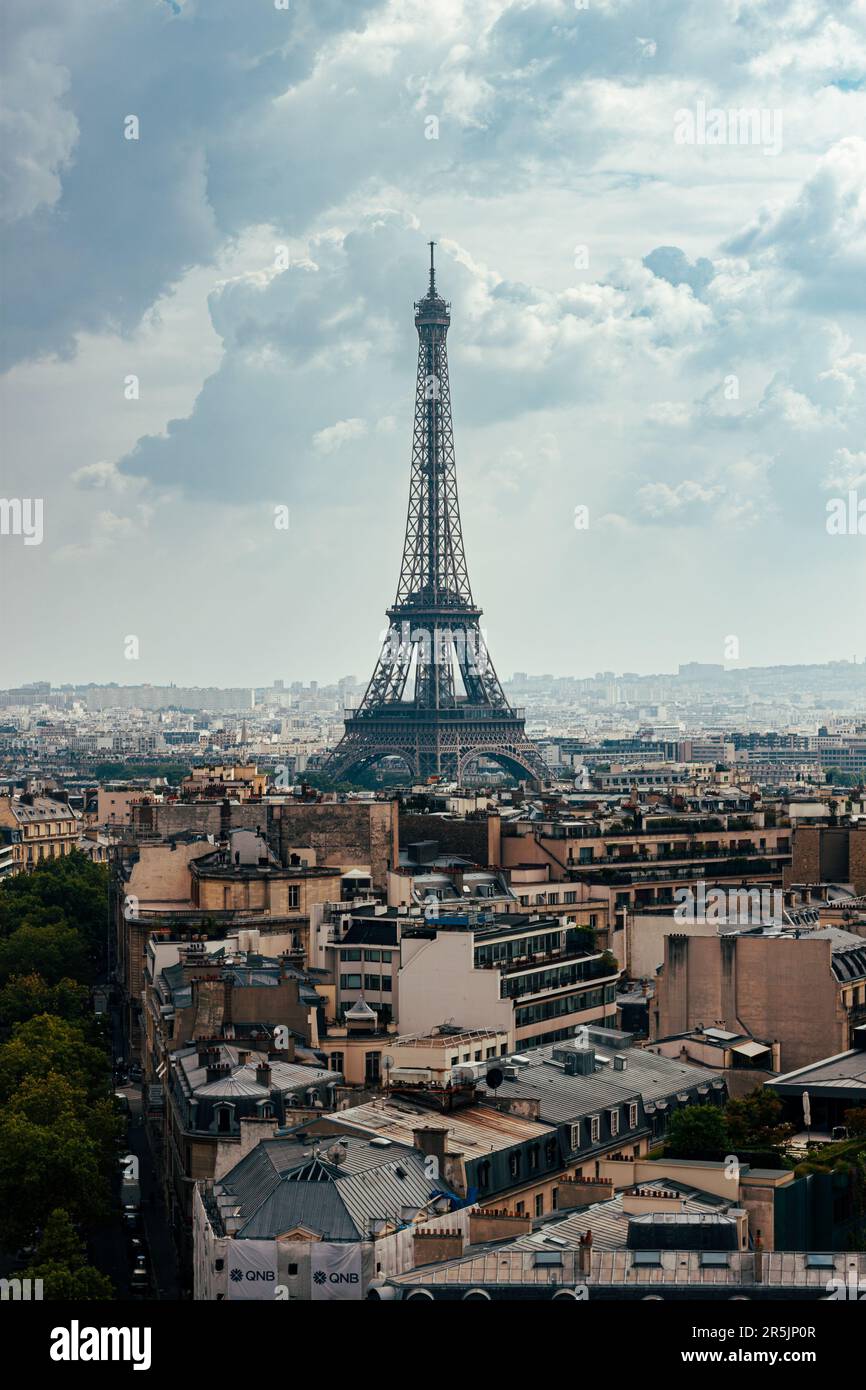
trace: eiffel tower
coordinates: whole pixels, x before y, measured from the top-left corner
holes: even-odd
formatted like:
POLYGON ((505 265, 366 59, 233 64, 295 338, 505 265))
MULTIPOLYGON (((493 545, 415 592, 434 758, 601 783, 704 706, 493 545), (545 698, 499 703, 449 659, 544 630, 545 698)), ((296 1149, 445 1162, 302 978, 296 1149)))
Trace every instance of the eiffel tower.
POLYGON ((408 515, 400 575, 394 604, 387 612, 389 627, 380 656, 359 708, 346 712, 344 736, 324 764, 323 773, 331 780, 346 780, 386 756, 400 755, 414 780, 442 779, 462 782, 467 769, 480 757, 492 759, 516 778, 540 782, 550 775, 536 746, 526 737, 522 713, 509 705, 487 652, 479 621, 482 611, 474 602, 468 576, 458 502, 446 342, 451 306, 437 293, 432 241, 428 293, 414 308, 419 344, 408 515))

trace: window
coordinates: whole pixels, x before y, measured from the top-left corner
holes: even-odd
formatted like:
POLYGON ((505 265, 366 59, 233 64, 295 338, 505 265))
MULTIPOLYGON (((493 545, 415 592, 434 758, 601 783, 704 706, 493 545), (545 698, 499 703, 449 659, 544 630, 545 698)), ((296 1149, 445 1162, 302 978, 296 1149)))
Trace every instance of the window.
POLYGON ((525 1215, 525 1204, 522 1200, 516 1203, 515 1211, 517 1215, 525 1215))
POLYGON ((540 1147, 538 1143, 533 1143, 530 1147, 528 1152, 529 1168, 532 1172, 538 1169, 539 1163, 540 1147))
POLYGON ((633 1252, 632 1258, 634 1266, 651 1267, 661 1267, 661 1251, 643 1250, 638 1250, 633 1252))
POLYGON ((609 1110, 610 1128, 611 1137, 616 1137, 620 1131, 620 1110, 617 1108, 609 1110))
POLYGON ((595 1143, 599 1141, 600 1137, 600 1116, 590 1116, 590 1136, 591 1142, 595 1143))
POLYGON ((383 975, 381 978, 381 992, 391 992, 392 986, 392 975, 383 975))
POLYGON ((570 1144, 572 1151, 580 1150, 581 1144, 581 1140, 580 1121, 573 1123, 570 1127, 570 1144))
POLYGON ((288 890, 288 907, 297 909, 300 905, 300 887, 297 885, 289 885, 288 890))
POLYGON ((340 985, 342 990, 361 990, 361 974, 342 974, 340 977, 340 985))
POLYGON ((629 1104, 628 1111, 628 1124, 631 1129, 636 1128, 638 1124, 638 1113, 639 1115, 638 1105, 635 1101, 629 1104))
POLYGON ((544 1213, 544 1198, 543 1194, 537 1194, 535 1198, 535 1217, 541 1217, 544 1213))
POLYGON ((353 949, 346 949, 342 951, 342 961, 345 962, 349 961, 354 962, 359 962, 362 957, 361 950, 352 948, 353 949))
POLYGON ((369 1083, 378 1083, 380 1076, 380 1072, 381 1054, 377 1051, 374 1051, 365 1053, 365 1080, 369 1083))
POLYGON ((223 1133, 230 1132, 232 1124, 232 1107, 225 1105, 221 1105, 216 1108, 217 1125, 218 1132, 223 1133))
POLYGON ((381 979, 380 975, 364 974, 364 989, 367 991, 380 992, 380 985, 381 979))
POLYGON ((477 1171, 477 1180, 479 1189, 485 1189, 489 1187, 490 1179, 491 1164, 487 1159, 478 1164, 477 1171))
POLYGON ((545 1154, 546 1166, 551 1167, 557 1163, 558 1152, 557 1151, 557 1143, 555 1138, 551 1138, 545 1141, 545 1154))
POLYGON ((806 1268, 834 1270, 835 1266, 835 1260, 833 1254, 817 1253, 812 1252, 806 1254, 806 1268))
POLYGON ((521 1156, 519 1151, 515 1151, 510 1154, 509 1161, 510 1173, 513 1178, 519 1178, 521 1165, 521 1156))
POLYGON ((368 962, 377 962, 381 961, 382 952, 375 950, 366 950, 364 953, 364 960, 368 962))
POLYGON ((558 1188, 554 1187, 551 1192, 551 1200, 552 1210, 554 1211, 558 1210, 558 1188))
POLYGON ((342 1074, 344 1070, 344 1054, 341 1052, 332 1052, 330 1055, 330 1069, 341 1073, 342 1074))

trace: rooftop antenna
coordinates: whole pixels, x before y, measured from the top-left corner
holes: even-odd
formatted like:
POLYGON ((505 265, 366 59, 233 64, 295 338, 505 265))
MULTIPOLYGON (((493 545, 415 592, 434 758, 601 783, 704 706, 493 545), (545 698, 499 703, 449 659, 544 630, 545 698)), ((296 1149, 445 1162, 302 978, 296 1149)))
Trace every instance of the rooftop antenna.
POLYGON ((436 296, 435 281, 434 252, 435 241, 429 241, 430 251, 430 282, 429 295, 431 298, 436 296))

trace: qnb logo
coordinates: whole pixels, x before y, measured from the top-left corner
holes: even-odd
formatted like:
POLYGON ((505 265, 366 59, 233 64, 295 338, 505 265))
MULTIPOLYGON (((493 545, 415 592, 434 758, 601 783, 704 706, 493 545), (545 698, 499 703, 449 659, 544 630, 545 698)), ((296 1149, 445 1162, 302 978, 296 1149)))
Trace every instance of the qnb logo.
POLYGON ((135 1371, 150 1369, 152 1332, 150 1327, 81 1327, 77 1319, 72 1321, 69 1327, 55 1327, 51 1333, 50 1359, 57 1362, 86 1361, 120 1361, 131 1362, 135 1371))
POLYGON ((230 1272, 230 1278, 233 1283, 250 1282, 275 1282, 276 1276, 274 1272, 270 1270, 250 1270, 244 1271, 238 1268, 233 1268, 230 1272))
POLYGON ((320 1270, 313 1273, 313 1282, 318 1286, 322 1286, 326 1284, 335 1285, 345 1285, 354 1286, 359 1283, 360 1276, 356 1273, 345 1273, 333 1272, 329 1274, 320 1270))

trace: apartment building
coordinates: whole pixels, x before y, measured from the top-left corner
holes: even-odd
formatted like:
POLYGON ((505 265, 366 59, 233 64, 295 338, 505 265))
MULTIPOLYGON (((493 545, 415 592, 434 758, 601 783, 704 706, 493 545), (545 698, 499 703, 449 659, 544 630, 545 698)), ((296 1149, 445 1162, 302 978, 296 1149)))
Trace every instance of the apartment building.
POLYGON ((15 873, 31 869, 43 861, 67 855, 75 849, 81 832, 81 816, 59 795, 41 795, 26 792, 16 795, 0 794, 0 872, 15 873))
POLYGON ((656 994, 650 1009, 650 1038, 656 1041, 691 1032, 699 1025, 778 1043, 778 1067, 790 1072, 852 1047, 856 1028, 866 1021, 866 944, 861 937, 833 926, 817 928, 758 928, 705 937, 674 935, 666 936, 664 965, 656 980, 656 994))

